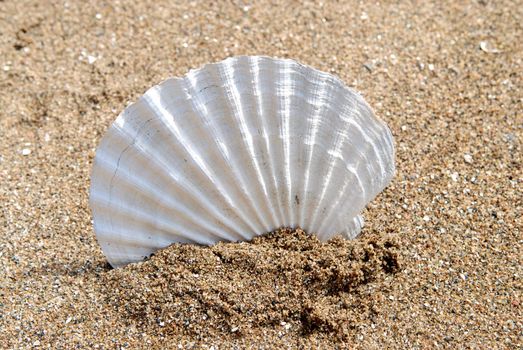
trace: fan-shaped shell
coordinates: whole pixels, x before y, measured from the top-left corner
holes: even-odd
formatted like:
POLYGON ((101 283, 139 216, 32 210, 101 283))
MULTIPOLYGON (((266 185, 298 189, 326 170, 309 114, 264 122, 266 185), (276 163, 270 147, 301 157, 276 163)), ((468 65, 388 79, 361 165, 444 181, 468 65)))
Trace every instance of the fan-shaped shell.
POLYGON ((94 228, 99 242, 110 263, 115 267, 141 260, 156 250, 176 242, 211 244, 221 240, 245 240, 283 226, 300 227, 326 240, 339 232, 350 238, 358 234, 363 223, 360 212, 390 181, 394 172, 393 138, 388 127, 376 117, 361 96, 347 87, 337 78, 291 60, 275 59, 264 57, 235 57, 191 71, 183 78, 173 78, 151 88, 135 103, 126 108, 109 129, 97 149, 91 180, 90 202, 94 219, 94 228))

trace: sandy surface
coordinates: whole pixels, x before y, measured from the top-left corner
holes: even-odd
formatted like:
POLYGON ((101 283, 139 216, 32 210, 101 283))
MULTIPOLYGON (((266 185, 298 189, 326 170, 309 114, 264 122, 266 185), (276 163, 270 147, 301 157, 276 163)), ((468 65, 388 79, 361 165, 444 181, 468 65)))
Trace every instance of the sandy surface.
MULTIPOLYGON (((164 343, 183 348, 228 348, 245 345, 282 344, 288 347, 423 348, 523 348, 522 223, 523 45, 523 4, 519 1, 426 2, 336 3, 279 4, 275 2, 198 4, 192 2, 173 5, 166 1, 105 2, 55 1, 5 1, 0 4, 0 348, 160 348, 164 343), (355 247, 364 248, 372 237, 387 237, 394 243, 400 269, 391 274, 377 268, 371 281, 342 292, 353 304, 301 309, 305 316, 274 324, 233 325, 224 321, 221 330, 211 322, 205 335, 192 333, 176 314, 172 299, 151 296, 140 280, 159 262, 162 271, 177 271, 155 258, 139 266, 110 271, 94 237, 88 203, 89 173, 96 146, 105 130, 121 110, 151 86, 171 76, 180 76, 190 69, 237 54, 261 54, 291 58, 335 74, 362 93, 380 117, 391 126, 397 145, 397 175, 391 184, 366 210, 367 225, 355 247), (117 289, 129 278, 139 284, 126 283, 130 297, 151 299, 151 306, 165 309, 176 323, 152 320, 160 314, 117 298, 117 289), (364 305, 360 317, 352 305, 364 305)), ((194 300, 181 293, 180 309, 186 312, 194 300)), ((224 251, 255 250, 257 246, 232 245, 224 251)), ((275 254, 276 247, 260 251, 262 261, 275 254)), ((199 283, 188 278, 184 293, 199 283)), ((202 263, 211 253, 210 249, 201 251, 202 263)), ((206 275, 207 281, 219 281, 215 275, 206 275)), ((343 263, 334 261, 334 269, 343 268, 343 263)), ((245 271, 245 282, 255 279, 245 271)), ((306 298, 298 293, 292 303, 306 298)), ((316 294, 331 288, 324 284, 316 294)), ((195 328, 206 324, 198 318, 195 328)))

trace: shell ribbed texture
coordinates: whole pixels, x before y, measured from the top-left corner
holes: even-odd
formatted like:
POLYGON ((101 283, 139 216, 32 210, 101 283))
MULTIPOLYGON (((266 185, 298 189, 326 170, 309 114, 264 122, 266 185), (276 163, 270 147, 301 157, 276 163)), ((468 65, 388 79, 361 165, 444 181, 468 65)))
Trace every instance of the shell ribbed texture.
POLYGON ((137 102, 126 108, 109 129, 98 147, 92 172, 90 200, 97 238, 110 263, 115 267, 141 260, 156 250, 175 242, 211 244, 221 240, 245 240, 283 226, 300 227, 325 240, 340 232, 350 239, 358 234, 363 223, 360 212, 390 181, 394 173, 394 153, 392 136, 386 124, 376 118, 362 97, 333 76, 293 61, 263 57, 235 57, 191 71, 183 78, 169 79, 147 91, 137 102))

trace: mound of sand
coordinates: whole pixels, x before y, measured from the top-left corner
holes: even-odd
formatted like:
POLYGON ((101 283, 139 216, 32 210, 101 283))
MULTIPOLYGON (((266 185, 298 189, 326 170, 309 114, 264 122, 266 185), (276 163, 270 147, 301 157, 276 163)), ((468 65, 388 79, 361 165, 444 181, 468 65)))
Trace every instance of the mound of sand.
POLYGON ((392 240, 371 235, 360 241, 348 241, 338 237, 324 243, 300 230, 282 229, 247 242, 233 243, 220 243, 211 247, 176 244, 158 252, 147 261, 111 271, 105 275, 106 293, 110 304, 114 305, 125 318, 143 328, 154 329, 167 335, 182 334, 200 340, 210 337, 231 338, 262 338, 269 334, 296 343, 302 338, 326 338, 333 342, 342 342, 353 336, 352 332, 362 320, 367 320, 379 311, 380 295, 370 286, 375 279, 382 279, 398 271, 399 267, 396 245, 392 240))

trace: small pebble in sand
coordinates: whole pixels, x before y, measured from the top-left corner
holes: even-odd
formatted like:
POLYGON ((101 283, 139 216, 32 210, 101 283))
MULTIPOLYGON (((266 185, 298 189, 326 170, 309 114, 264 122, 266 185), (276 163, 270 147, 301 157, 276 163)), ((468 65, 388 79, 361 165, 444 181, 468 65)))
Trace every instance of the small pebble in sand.
POLYGON ((473 162, 473 159, 471 155, 469 154, 465 154, 464 157, 465 162, 470 164, 471 163, 473 162))
POLYGON ((496 48, 492 47, 487 41, 481 41, 479 45, 480 49, 484 52, 489 53, 500 53, 501 51, 496 48))
POLYGON ((88 55, 87 58, 87 60, 89 64, 93 64, 97 59, 97 57, 90 55, 88 55))
POLYGON ((31 154, 31 150, 29 148, 25 148, 21 150, 23 151, 21 152, 23 156, 26 156, 31 154))
POLYGON ((392 54, 389 56, 390 60, 390 61, 392 65, 396 65, 398 63, 398 59, 396 55, 392 54))

